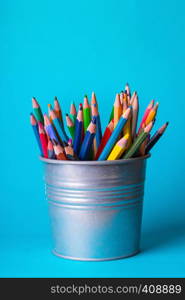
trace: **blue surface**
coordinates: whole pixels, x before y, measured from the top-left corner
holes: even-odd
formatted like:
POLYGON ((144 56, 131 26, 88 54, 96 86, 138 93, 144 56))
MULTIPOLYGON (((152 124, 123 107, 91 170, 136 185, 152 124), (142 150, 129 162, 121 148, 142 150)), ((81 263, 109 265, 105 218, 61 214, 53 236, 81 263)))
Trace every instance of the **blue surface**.
POLYGON ((0 3, 0 33, 1 37, 0 62, 1 122, 0 132, 1 142, 1 168, 0 177, 1 181, 0 236, 0 276, 15 277, 58 277, 85 277, 89 276, 106 277, 138 277, 159 276, 176 277, 185 275, 185 208, 184 177, 185 173, 184 152, 184 126, 185 104, 184 91, 185 53, 185 4, 183 0, 144 1, 140 0, 116 1, 81 1, 13 1, 7 0, 0 3), (152 156, 148 163, 141 247, 143 252, 132 258, 117 261, 97 263, 76 262, 60 259, 51 255, 48 218, 42 178, 42 169, 37 157, 38 148, 29 124, 29 114, 31 110, 31 97, 35 96, 47 111, 47 103, 52 101, 55 95, 61 100, 64 112, 68 111, 70 101, 75 100, 78 104, 83 98, 84 94, 90 95, 93 90, 97 93, 103 128, 108 120, 116 92, 122 90, 127 80, 138 93, 140 100, 140 118, 148 102, 153 98, 160 102, 155 129, 169 119, 170 125, 165 135, 156 146, 152 156))

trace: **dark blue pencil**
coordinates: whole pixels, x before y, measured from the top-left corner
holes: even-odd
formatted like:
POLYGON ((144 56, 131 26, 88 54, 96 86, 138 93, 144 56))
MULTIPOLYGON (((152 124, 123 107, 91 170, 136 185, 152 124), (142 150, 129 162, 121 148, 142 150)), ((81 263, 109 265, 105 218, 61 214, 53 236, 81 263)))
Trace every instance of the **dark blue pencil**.
POLYGON ((91 122, 88 127, 82 144, 81 147, 80 153, 79 154, 79 158, 82 160, 87 160, 89 159, 90 151, 92 148, 92 146, 96 131, 96 124, 97 118, 95 117, 93 117, 91 122))
POLYGON ((73 148, 76 155, 80 154, 79 153, 82 141, 83 129, 83 107, 81 103, 79 106, 79 109, 75 124, 75 135, 73 144, 73 148))

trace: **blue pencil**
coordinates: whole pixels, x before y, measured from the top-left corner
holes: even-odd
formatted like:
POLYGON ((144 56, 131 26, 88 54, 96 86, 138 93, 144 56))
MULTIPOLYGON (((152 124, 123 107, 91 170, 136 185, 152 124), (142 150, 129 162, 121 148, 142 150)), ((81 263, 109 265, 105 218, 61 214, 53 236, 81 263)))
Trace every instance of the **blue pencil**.
POLYGON ((90 151, 92 148, 92 146, 96 131, 96 121, 97 121, 96 117, 93 117, 91 122, 88 127, 80 150, 79 157, 82 160, 87 160, 89 159, 90 151))
POLYGON ((69 139, 69 138, 66 133, 64 128, 64 124, 63 126, 62 123, 54 111, 54 110, 51 109, 50 112, 50 116, 52 120, 52 122, 61 140, 62 141, 67 143, 69 139))
POLYGON ((48 142, 48 158, 53 159, 57 158, 55 156, 53 145, 50 139, 48 142))
POLYGON ((75 133, 73 145, 74 151, 77 156, 79 153, 82 141, 83 127, 83 108, 82 104, 80 104, 78 113, 75 124, 75 133))
POLYGON ((95 153, 96 152, 99 147, 100 144, 102 139, 102 133, 101 124, 100 117, 98 111, 97 105, 96 103, 91 105, 92 111, 92 116, 95 117, 96 117, 96 132, 95 136, 96 142, 96 147, 97 149, 95 149, 95 153))
POLYGON ((30 113, 30 122, 32 126, 35 137, 36 137, 37 143, 38 144, 41 156, 44 156, 43 153, 41 144, 40 139, 38 128, 38 125, 36 119, 32 113, 30 113))
POLYGON ((45 131, 46 129, 48 136, 49 134, 50 139, 53 140, 53 139, 57 141, 57 143, 61 144, 61 140, 60 142, 59 139, 56 134, 54 129, 47 115, 45 113, 44 115, 44 119, 45 131))
POLYGON ((116 126, 112 133, 112 134, 109 139, 103 150, 98 159, 98 161, 102 160, 106 160, 109 154, 117 140, 128 119, 131 109, 130 107, 129 107, 120 118, 119 121, 116 126))

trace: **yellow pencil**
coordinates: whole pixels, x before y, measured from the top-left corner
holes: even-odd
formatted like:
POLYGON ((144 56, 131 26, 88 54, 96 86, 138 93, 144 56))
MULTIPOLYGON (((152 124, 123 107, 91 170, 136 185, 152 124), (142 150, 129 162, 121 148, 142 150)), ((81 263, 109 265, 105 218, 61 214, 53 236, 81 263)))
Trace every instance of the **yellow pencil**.
MULTIPOLYGON (((132 142, 132 110, 131 113, 126 124, 125 125, 123 131, 123 136, 127 135, 128 133, 128 136, 127 149, 131 146, 132 142)), ((127 94, 126 97, 123 97, 123 113, 125 112, 128 107, 127 98, 127 94)))
POLYGON ((129 136, 129 134, 127 134, 119 140, 114 147, 107 159, 108 160, 115 160, 120 158, 126 149, 127 148, 126 146, 128 142, 129 136))
POLYGON ((115 128, 122 114, 122 106, 120 100, 120 95, 118 94, 116 94, 116 96, 114 104, 114 128, 115 128))
POLYGON ((150 111, 145 121, 144 126, 145 127, 152 121, 153 121, 156 115, 159 104, 158 101, 150 111))

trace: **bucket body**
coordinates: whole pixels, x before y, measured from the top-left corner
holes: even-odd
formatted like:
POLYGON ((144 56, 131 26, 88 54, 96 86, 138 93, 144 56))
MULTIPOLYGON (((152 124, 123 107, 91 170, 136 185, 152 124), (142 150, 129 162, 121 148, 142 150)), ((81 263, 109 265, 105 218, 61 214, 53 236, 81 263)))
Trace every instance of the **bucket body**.
POLYGON ((44 163, 45 184, 53 235, 53 253, 57 255, 65 258, 81 260, 108 260, 121 258, 131 256, 135 254, 139 251, 139 247, 141 226, 146 162, 148 156, 126 160, 108 161, 60 161, 41 158, 44 163))

